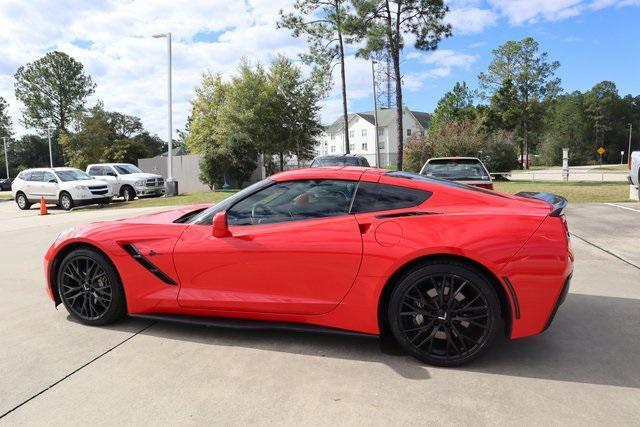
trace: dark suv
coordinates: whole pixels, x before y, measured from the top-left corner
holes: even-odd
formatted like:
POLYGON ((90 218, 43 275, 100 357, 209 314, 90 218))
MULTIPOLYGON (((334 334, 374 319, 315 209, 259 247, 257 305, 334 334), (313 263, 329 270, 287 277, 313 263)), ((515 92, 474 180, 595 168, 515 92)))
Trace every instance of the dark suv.
POLYGON ((345 154, 341 154, 337 155, 333 155, 319 156, 314 159, 309 167, 318 167, 341 166, 355 166, 370 167, 368 160, 363 156, 359 155, 345 154))

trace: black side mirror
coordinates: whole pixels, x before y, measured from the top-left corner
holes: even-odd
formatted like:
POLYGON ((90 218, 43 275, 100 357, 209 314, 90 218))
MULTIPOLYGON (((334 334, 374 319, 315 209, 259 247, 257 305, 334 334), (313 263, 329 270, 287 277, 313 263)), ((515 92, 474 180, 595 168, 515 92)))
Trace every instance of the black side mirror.
POLYGON ((107 176, 117 177, 117 174, 113 172, 109 172, 108 171, 107 176))
POLYGON ((51 179, 47 182, 52 183, 57 183, 57 180, 55 179, 51 179))

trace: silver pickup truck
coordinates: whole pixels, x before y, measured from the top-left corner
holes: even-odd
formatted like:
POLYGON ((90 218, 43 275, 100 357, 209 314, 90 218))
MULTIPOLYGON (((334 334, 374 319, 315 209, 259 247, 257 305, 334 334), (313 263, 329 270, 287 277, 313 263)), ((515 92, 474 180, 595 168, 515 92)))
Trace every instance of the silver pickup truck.
POLYGON ((631 169, 630 174, 628 179, 629 179, 630 184, 637 186, 635 187, 640 187, 640 151, 636 151, 631 153, 631 169))

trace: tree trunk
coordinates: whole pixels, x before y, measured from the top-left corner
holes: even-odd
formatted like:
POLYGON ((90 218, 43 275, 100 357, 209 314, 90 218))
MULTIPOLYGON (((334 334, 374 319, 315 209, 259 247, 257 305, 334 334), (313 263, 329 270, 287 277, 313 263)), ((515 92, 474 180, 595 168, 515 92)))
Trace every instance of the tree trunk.
POLYGON ((340 15, 340 6, 338 1, 336 1, 335 5, 337 20, 339 50, 340 61, 341 81, 343 111, 344 131, 345 151, 346 155, 350 153, 349 142, 350 144, 349 137, 347 99, 346 84, 345 66, 344 59, 344 48, 341 24, 340 15))
POLYGON ((281 151, 279 154, 279 157, 280 171, 283 171, 284 169, 284 155, 281 151))
POLYGON ((526 170, 529 169, 528 152, 528 124, 526 119, 523 124, 524 130, 524 168, 522 168, 526 170))
POLYGON ((400 28, 401 8, 402 2, 397 2, 397 7, 395 25, 395 37, 393 27, 394 23, 391 17, 391 13, 389 1, 386 1, 387 23, 387 39, 393 62, 396 90, 396 126, 398 150, 397 167, 399 171, 403 170, 403 142, 404 138, 403 131, 403 114, 402 91, 402 86, 400 68, 400 28))

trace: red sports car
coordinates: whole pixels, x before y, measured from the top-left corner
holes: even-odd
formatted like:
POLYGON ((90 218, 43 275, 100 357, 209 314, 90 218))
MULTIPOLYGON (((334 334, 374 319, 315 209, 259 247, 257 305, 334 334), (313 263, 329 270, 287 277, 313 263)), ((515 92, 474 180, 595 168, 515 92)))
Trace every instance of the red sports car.
POLYGON ((424 362, 444 366, 458 365, 481 355, 501 329, 512 339, 537 334, 548 327, 568 291, 573 262, 562 198, 544 193, 509 195, 415 174, 358 167, 302 169, 281 173, 259 182, 210 207, 196 206, 111 222, 99 222, 71 229, 61 234, 45 255, 46 290, 56 305, 63 303, 72 316, 89 325, 105 325, 126 315, 231 326, 346 331, 394 338, 404 350, 424 362))

